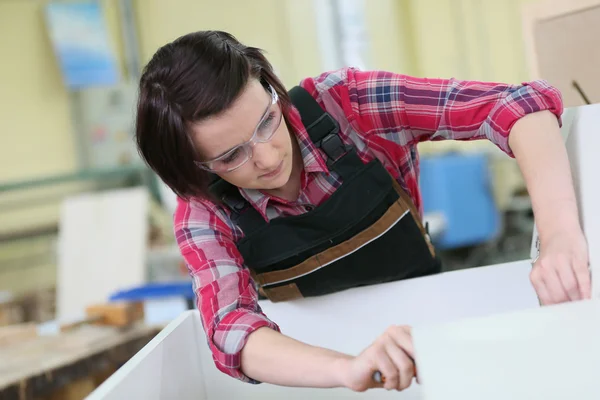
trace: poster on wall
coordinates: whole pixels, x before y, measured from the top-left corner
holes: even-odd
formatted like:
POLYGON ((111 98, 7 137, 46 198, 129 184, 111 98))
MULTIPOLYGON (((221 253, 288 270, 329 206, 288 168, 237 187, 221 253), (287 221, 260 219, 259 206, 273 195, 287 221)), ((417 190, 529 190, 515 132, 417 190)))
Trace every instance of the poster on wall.
POLYGON ((83 2, 51 2, 46 5, 45 13, 49 36, 61 70, 65 84, 70 89, 79 89, 88 87, 107 86, 117 84, 120 78, 116 56, 111 45, 101 6, 98 1, 85 1, 83 2))

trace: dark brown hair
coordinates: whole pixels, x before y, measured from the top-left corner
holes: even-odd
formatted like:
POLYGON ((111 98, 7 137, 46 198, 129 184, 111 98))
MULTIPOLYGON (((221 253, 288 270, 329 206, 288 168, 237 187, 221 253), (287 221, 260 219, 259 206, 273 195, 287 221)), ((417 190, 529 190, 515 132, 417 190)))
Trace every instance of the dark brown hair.
POLYGON ((142 158, 157 175, 180 197, 187 199, 194 197, 210 197, 207 191, 207 184, 211 178, 210 174, 196 166, 197 156, 189 134, 189 125, 202 119, 222 113, 237 99, 251 78, 259 79, 263 83, 269 83, 278 93, 283 111, 286 116, 290 102, 288 94, 261 49, 243 45, 231 34, 220 31, 200 31, 183 36, 159 49, 145 67, 140 81, 136 123, 136 139, 139 152, 142 158))

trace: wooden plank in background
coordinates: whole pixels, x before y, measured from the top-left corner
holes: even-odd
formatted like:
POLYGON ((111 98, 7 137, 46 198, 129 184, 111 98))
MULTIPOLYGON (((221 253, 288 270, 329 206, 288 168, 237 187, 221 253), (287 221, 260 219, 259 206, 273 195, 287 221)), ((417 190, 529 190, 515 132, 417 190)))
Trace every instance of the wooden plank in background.
POLYGON ((43 336, 9 346, 0 347, 0 399, 15 399, 24 400, 37 398, 51 394, 55 391, 71 383, 101 374, 106 374, 106 370, 115 369, 135 354, 160 331, 161 326, 149 326, 142 324, 136 324, 126 329, 102 326, 83 326, 72 331, 54 336, 43 336))

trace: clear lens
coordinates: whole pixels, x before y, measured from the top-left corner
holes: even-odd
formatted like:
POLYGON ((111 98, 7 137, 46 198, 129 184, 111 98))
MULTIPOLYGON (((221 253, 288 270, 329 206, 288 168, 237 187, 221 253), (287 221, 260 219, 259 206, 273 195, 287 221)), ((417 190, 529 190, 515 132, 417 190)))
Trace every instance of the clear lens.
POLYGON ((270 140, 273 136, 279 127, 282 119, 282 113, 280 107, 276 103, 270 111, 270 112, 262 123, 257 131, 256 139, 260 142, 265 142, 270 140))
POLYGON ((239 167, 245 163, 249 159, 251 150, 249 149, 250 145, 248 144, 235 148, 221 158, 212 162, 207 167, 218 172, 225 172, 233 170, 239 167))

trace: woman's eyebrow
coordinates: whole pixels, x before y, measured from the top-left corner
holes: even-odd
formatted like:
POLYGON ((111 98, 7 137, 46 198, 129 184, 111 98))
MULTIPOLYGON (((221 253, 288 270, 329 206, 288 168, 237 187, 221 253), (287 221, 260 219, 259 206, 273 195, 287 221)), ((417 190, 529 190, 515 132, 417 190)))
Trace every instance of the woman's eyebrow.
MULTIPOLYGON (((269 103, 265 111, 260 118, 258 123, 255 127, 255 128, 250 137, 254 136, 254 134, 260 127, 264 122, 266 118, 266 117, 269 113, 272 105, 270 100, 269 103)), ((228 153, 235 148, 248 142, 248 141, 238 144, 233 146, 219 155, 215 157, 212 159, 216 159, 223 156, 228 153)), ((271 96, 270 99, 271 101, 271 96)))

